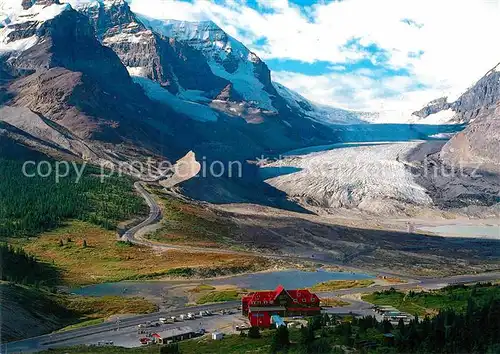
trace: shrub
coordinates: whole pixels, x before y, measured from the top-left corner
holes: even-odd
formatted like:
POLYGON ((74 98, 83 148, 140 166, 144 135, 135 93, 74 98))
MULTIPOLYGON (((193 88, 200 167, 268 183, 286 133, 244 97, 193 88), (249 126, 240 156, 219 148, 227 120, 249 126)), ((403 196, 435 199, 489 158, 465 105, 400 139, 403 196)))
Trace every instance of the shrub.
POLYGON ((260 331, 259 327, 256 327, 254 326, 250 328, 248 333, 248 337, 253 339, 257 339, 261 337, 260 331))

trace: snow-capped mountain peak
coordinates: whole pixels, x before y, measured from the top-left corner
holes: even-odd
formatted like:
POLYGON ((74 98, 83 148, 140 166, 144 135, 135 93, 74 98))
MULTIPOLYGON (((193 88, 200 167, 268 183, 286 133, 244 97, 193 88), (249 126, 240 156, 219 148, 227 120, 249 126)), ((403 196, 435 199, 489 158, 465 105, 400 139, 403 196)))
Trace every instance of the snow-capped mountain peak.
POLYGON ((27 50, 37 44, 39 39, 38 32, 43 23, 52 20, 60 15, 64 12, 72 9, 69 4, 61 4, 56 0, 17 1, 9 0, 0 1, 0 55, 8 55, 12 57, 16 57, 18 53, 27 50))
POLYGON ((204 54, 211 69, 214 74, 231 82, 234 88, 246 101, 250 102, 267 111, 276 111, 271 98, 276 94, 271 82, 270 71, 258 56, 224 31, 212 21, 193 22, 172 20, 158 20, 138 15, 142 23, 155 32, 188 44, 204 54))
POLYGON ((56 0, 19 1, 8 0, 0 2, 0 28, 12 25, 28 22, 41 22, 50 20, 61 14, 64 11, 71 9, 70 4, 61 4, 56 0))

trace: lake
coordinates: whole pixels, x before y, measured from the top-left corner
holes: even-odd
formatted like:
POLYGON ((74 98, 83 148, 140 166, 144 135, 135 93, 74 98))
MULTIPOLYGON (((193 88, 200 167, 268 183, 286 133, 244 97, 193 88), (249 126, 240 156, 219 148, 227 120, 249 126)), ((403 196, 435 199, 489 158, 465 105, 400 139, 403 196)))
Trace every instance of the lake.
POLYGON ((70 290, 70 292, 80 295, 89 296, 118 296, 125 295, 130 296, 159 297, 175 286, 192 283, 201 283, 213 285, 233 285, 241 288, 265 290, 266 289, 275 289, 278 285, 282 285, 286 288, 301 288, 310 287, 320 282, 332 280, 350 280, 369 279, 374 277, 366 274, 347 272, 331 272, 320 269, 316 271, 289 270, 270 272, 255 273, 217 279, 210 279, 199 281, 182 280, 168 281, 127 281, 112 283, 106 283, 93 285, 70 290))
POLYGON ((310 287, 321 282, 333 280, 351 280, 370 279, 375 277, 366 274, 346 272, 331 272, 320 269, 316 271, 309 271, 291 270, 275 272, 256 273, 211 281, 208 284, 215 285, 234 285, 243 288, 257 290, 268 290, 275 289, 278 285, 282 285, 286 288, 290 289, 310 287))

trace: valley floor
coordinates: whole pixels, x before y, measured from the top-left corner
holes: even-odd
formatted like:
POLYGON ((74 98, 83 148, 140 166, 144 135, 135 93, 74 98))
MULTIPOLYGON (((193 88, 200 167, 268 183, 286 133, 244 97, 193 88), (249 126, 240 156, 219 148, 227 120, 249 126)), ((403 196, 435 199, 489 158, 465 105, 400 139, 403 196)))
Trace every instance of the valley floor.
MULTIPOLYGON (((138 232, 140 240, 151 239, 152 246, 159 249, 241 255, 261 255, 271 260, 301 263, 310 262, 382 272, 416 276, 439 276, 472 273, 499 269, 499 240, 443 238, 416 232, 408 233, 405 219, 394 220, 374 216, 363 218, 362 214, 350 214, 345 211, 340 216, 299 213, 249 204, 214 205, 186 200, 178 195, 149 188, 163 212, 163 219, 149 231, 138 232)), ((442 221, 448 221, 443 216, 442 221)))

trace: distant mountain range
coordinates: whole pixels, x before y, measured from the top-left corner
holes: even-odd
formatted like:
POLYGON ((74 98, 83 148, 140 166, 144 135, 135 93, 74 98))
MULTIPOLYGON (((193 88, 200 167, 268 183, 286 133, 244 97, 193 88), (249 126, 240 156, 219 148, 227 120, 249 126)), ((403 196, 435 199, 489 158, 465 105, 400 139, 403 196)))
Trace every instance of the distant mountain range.
MULTIPOLYGON (((273 80, 269 68, 259 57, 212 22, 188 22, 152 19, 133 13, 124 0, 74 1, 76 9, 57 0, 0 0, 0 116, 0 139, 10 139, 52 155, 109 163, 149 156, 158 156, 175 159, 192 150, 199 154, 221 158, 244 158, 348 140, 351 135, 359 142, 365 135, 370 141, 377 137, 368 123, 377 121, 378 114, 349 111, 316 104, 273 80)), ((413 115, 416 124, 443 123, 470 123, 470 127, 451 141, 443 151, 443 157, 453 159, 452 148, 471 160, 477 157, 488 159, 497 151, 477 143, 477 148, 469 148, 478 139, 473 136, 487 124, 486 137, 497 131, 495 111, 499 96, 499 72, 496 67, 454 103, 448 103, 446 98, 437 99, 413 115)), ((410 125, 410 133, 400 127, 392 135, 402 132, 409 138, 420 138, 422 133, 410 125)), ((381 136, 390 136, 390 126, 381 136)), ((493 140, 483 139, 488 144, 495 143, 496 135, 493 140)))

